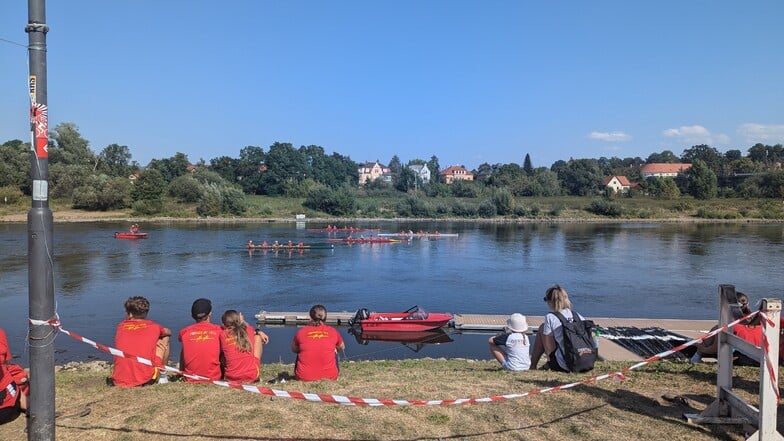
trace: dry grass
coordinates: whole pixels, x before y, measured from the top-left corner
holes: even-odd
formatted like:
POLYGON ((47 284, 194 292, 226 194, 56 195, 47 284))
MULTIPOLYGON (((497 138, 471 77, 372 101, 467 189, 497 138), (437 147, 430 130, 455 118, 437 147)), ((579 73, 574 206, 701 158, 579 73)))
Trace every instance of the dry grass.
MULTIPOLYGON (((59 440, 103 439, 108 440, 307 440, 438 440, 442 439, 545 440, 652 440, 656 439, 681 440, 744 439, 741 426, 696 426, 683 421, 682 414, 702 411, 715 396, 715 365, 662 362, 631 373, 626 380, 609 380, 572 389, 501 402, 467 405, 408 407, 354 407, 279 398, 210 385, 194 385, 180 382, 133 389, 106 387, 107 368, 58 371, 56 409, 63 414, 56 419, 56 435, 59 440), (86 407, 92 411, 86 416, 79 415, 86 407)), ((511 373, 500 371, 494 362, 438 359, 346 363, 341 366, 341 378, 335 382, 300 383, 295 381, 269 386, 284 390, 372 398, 390 398, 407 400, 482 397, 532 391, 589 377, 541 371, 511 373)), ((756 406, 759 370, 752 368, 736 368, 735 390, 756 406)), ((23 439, 24 418, 0 427, 0 439, 23 439)), ((270 378, 280 371, 292 371, 292 365, 265 364, 263 378, 270 378)), ((627 363, 601 362, 593 374, 615 371, 627 367, 627 363)))

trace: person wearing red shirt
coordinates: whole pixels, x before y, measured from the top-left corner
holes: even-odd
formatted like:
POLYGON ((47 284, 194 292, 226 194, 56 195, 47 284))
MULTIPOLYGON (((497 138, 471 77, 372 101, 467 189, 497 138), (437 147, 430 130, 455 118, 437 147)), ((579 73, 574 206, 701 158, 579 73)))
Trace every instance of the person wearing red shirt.
MULTIPOLYGON (((151 361, 156 367, 168 362, 170 330, 152 321, 146 319, 150 308, 150 303, 146 298, 139 296, 133 296, 125 301, 126 319, 118 324, 115 337, 115 347, 131 357, 136 356, 145 358, 151 361)), ((112 378, 114 385, 122 387, 131 387, 154 384, 159 381, 159 368, 140 363, 134 358, 115 356, 112 378)))
POLYGON ((226 310, 222 316, 223 329, 220 335, 220 345, 224 371, 224 380, 247 383, 254 383, 259 380, 261 372, 262 345, 270 340, 267 335, 260 331, 256 331, 244 321, 243 315, 235 310, 226 310))
POLYGON ((205 381, 185 377, 186 381, 194 383, 202 383, 221 379, 222 375, 220 360, 220 336, 222 329, 219 325, 211 323, 211 312, 212 308, 211 301, 205 298, 200 298, 193 302, 191 312, 195 322, 179 331, 179 341, 183 344, 180 356, 180 367, 186 374, 206 377, 205 381))
POLYGON ((314 305, 309 312, 311 324, 300 329, 295 335, 292 345, 292 352, 297 354, 295 365, 295 377, 302 381, 316 381, 324 379, 337 380, 339 373, 337 361, 337 352, 346 349, 343 340, 339 332, 334 328, 326 325, 327 311, 323 305, 314 305))
POLYGON ((27 412, 27 396, 29 392, 29 383, 26 372, 20 366, 7 362, 12 359, 6 335, 3 329, 0 327, 0 424, 5 424, 14 420, 21 414, 27 412))

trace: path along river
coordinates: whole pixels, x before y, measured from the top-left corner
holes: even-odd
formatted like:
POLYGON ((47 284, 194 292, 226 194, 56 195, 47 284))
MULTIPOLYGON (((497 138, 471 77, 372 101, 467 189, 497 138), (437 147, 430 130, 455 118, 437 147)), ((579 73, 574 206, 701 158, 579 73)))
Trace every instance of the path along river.
MULTIPOLYGON (((249 240, 314 243, 346 235, 307 231, 325 225, 314 223, 224 223, 178 222, 141 224, 150 237, 144 240, 117 240, 112 233, 127 230, 127 223, 55 223, 53 240, 54 282, 57 310, 64 328, 106 345, 112 345, 115 326, 123 317, 123 302, 129 295, 145 295, 153 303, 149 318, 177 331, 191 322, 190 303, 199 296, 213 299, 215 322, 225 309, 239 309, 250 322, 258 311, 307 311, 312 304, 322 303, 331 311, 352 311, 364 307, 377 311, 398 311, 416 304, 429 310, 461 313, 545 315, 546 309, 542 297, 547 287, 557 282, 567 289, 578 311, 590 317, 619 317, 716 319, 717 285, 731 283, 757 300, 763 297, 784 297, 784 224, 729 223, 499 224, 480 223, 368 222, 351 224, 391 232, 404 230, 458 233, 458 237, 384 244, 335 244, 334 249, 250 254, 240 248, 249 240)), ((0 324, 7 332, 13 353, 27 366, 26 338, 28 310, 27 224, 0 224, 0 324)), ((373 341, 363 345, 342 329, 348 346, 345 359, 436 357, 488 358, 487 335, 450 333, 453 343, 423 346, 373 341)), ((263 362, 293 362, 290 345, 294 327, 266 327, 272 341, 264 349, 263 362)), ((61 334, 55 341, 57 362, 111 357, 61 334)), ((179 353, 179 344, 173 340, 172 359, 179 353)))

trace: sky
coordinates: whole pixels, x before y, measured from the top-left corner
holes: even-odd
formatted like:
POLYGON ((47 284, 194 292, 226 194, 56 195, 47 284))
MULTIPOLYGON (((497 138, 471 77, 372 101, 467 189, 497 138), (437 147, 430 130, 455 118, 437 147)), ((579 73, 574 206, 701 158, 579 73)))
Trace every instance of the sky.
MULTIPOLYGON (((694 145, 707 144, 723 152, 736 148, 745 154, 751 145, 784 143, 784 62, 781 26, 784 2, 772 0, 750 2, 693 0, 620 1, 523 1, 403 0, 393 1, 143 0, 125 1, 48 1, 46 5, 49 128, 64 122, 75 123, 96 154, 112 143, 128 146, 139 165, 182 152, 193 162, 224 156, 238 157, 241 149, 252 144, 267 150, 274 142, 322 146, 327 154, 340 153, 357 162, 424 159, 438 157, 441 168, 459 164, 473 170, 483 163, 522 163, 528 153, 535 168, 571 158, 642 157, 669 149, 677 155, 694 145)), ((6 0, 0 3, 0 141, 29 138, 27 2, 6 0)))

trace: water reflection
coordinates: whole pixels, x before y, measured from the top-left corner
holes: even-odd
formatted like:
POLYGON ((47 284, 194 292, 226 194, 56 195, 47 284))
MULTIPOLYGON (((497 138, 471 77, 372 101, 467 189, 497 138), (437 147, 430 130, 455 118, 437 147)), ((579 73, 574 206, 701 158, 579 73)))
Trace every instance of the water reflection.
POLYGON ((357 328, 349 328, 349 333, 354 336, 358 344, 367 345, 371 342, 376 342, 398 343, 416 353, 423 349, 426 345, 433 344, 443 344, 450 343, 454 341, 451 336, 442 329, 429 330, 425 331, 375 331, 361 330, 357 328))

